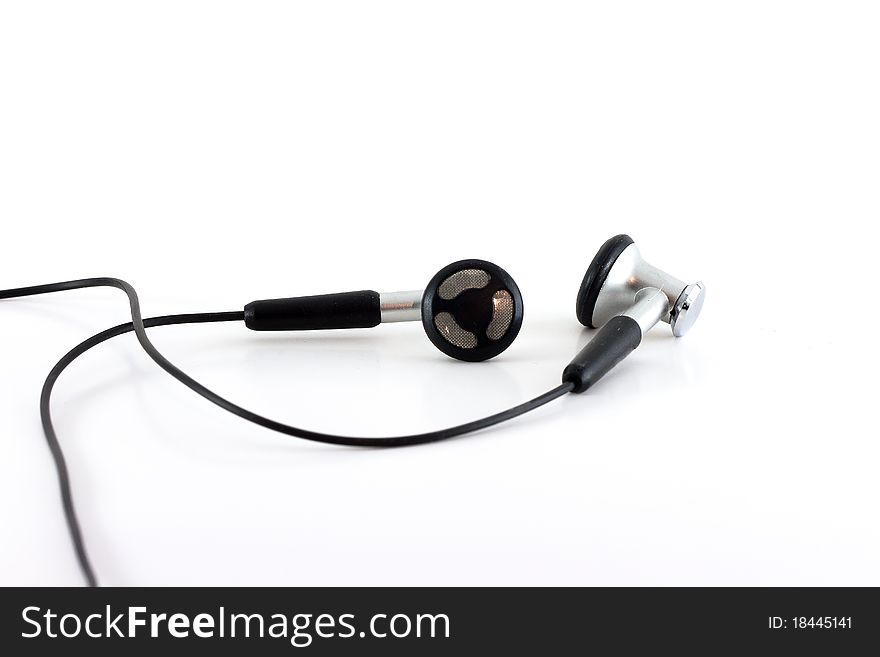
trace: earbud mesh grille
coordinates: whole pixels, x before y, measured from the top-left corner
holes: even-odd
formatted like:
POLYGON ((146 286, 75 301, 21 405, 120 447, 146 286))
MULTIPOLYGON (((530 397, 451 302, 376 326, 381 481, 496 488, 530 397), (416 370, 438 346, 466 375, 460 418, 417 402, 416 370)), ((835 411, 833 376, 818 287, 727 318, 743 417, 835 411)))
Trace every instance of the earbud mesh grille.
POLYGON ((452 300, 464 291, 471 289, 480 289, 488 285, 491 276, 485 271, 477 269, 466 269, 453 274, 443 281, 438 288, 438 293, 441 299, 446 300, 452 300))
POLYGON ((487 336, 494 341, 502 338, 510 327, 513 319, 514 310, 512 297, 507 290, 498 290, 493 296, 493 304, 494 308, 493 317, 487 329, 487 336))
POLYGON ((434 321, 435 326, 442 336, 450 343, 460 348, 467 349, 474 349, 477 345, 477 339, 475 334, 462 328, 451 314, 447 312, 440 312, 435 316, 434 321))
MULTIPOLYGON (((504 337, 512 325, 515 312, 514 303, 511 293, 505 289, 494 291, 491 298, 492 308, 491 319, 487 325, 484 324, 477 329, 492 341, 498 341, 504 337)), ((476 268, 460 270, 447 277, 437 288, 437 294, 443 301, 452 301, 468 290, 479 290, 489 285, 492 277, 487 271, 476 268)), ((454 309, 438 312, 432 321, 442 337, 451 344, 461 349, 475 349, 482 340, 473 332, 461 326, 455 316, 462 312, 474 312, 465 310, 465 305, 460 310, 454 309)), ((463 319, 469 326, 473 319, 463 319)), ((485 303, 489 302, 487 297, 485 303)))

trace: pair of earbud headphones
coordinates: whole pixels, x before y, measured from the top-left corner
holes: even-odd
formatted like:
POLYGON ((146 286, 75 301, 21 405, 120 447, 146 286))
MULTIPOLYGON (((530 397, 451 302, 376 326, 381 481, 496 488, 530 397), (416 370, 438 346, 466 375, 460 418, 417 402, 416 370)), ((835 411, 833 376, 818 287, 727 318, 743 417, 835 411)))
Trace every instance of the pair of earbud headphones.
POLYGON ((71 349, 52 369, 43 386, 40 409, 44 433, 55 463, 66 521, 79 564, 89 586, 98 585, 75 511, 66 463, 52 422, 50 404, 53 388, 61 373, 79 356, 109 339, 133 331, 145 352, 170 375, 218 406, 246 420, 284 434, 323 443, 365 447, 399 447, 439 441, 486 428, 524 414, 570 392, 583 393, 639 345, 646 332, 661 321, 669 323, 676 338, 686 334, 698 317, 706 294, 703 283, 687 284, 644 261, 630 236, 620 234, 604 243, 588 267, 577 296, 576 314, 583 326, 600 329, 563 371, 561 384, 536 398, 493 415, 445 429, 425 433, 384 438, 333 435, 295 427, 256 414, 220 396, 175 366, 157 350, 147 335, 146 328, 169 325, 243 321, 249 329, 260 331, 288 331, 374 327, 385 322, 420 321, 431 342, 444 353, 456 359, 473 362, 486 360, 501 354, 517 338, 523 319, 523 299, 513 278, 497 265, 481 260, 463 260, 444 267, 430 281, 425 290, 384 294, 368 290, 337 294, 254 301, 242 311, 169 315, 143 319, 135 288, 118 278, 94 278, 0 291, 0 300, 92 287, 111 286, 127 293, 133 321, 100 332, 71 349))

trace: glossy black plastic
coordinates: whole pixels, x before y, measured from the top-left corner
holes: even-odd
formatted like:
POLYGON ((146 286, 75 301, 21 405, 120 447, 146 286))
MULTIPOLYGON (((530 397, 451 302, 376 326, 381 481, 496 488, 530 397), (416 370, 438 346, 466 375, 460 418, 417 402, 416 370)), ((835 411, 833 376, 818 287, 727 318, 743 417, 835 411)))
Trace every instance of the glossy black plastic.
POLYGON ((378 325, 381 320, 380 297, 377 292, 369 290, 341 293, 255 301, 245 306, 245 324, 250 329, 258 331, 278 331, 357 328, 370 328, 378 325))
POLYGON ((499 266, 484 260, 470 259, 453 263, 440 270, 430 281, 424 293, 422 311, 422 322, 426 333, 433 344, 444 353, 459 360, 477 362, 493 358, 507 349, 517 336, 523 320, 523 301, 519 288, 511 276, 499 266), (459 271, 475 269, 487 272, 490 278, 488 284, 484 288, 466 290, 452 299, 444 300, 439 296, 439 287, 448 278, 459 271), (487 332, 495 310, 493 296, 499 290, 508 290, 513 303, 513 314, 511 324, 505 333, 497 340, 489 339, 487 332), (461 348, 448 341, 435 326, 434 318, 440 312, 448 312, 453 316, 460 327, 476 335, 477 343, 474 348, 461 348))
POLYGON ((562 381, 574 384, 573 392, 580 393, 588 389, 639 345, 642 337, 641 329, 635 320, 626 316, 616 316, 607 322, 595 335, 592 339, 575 357, 563 372, 562 381))
POLYGON ((624 250, 634 242, 627 234, 620 234, 606 241, 599 250, 589 266, 583 279, 577 296, 576 307, 577 318, 583 325, 592 328, 597 328, 593 323, 592 318, 598 296, 613 265, 624 250))

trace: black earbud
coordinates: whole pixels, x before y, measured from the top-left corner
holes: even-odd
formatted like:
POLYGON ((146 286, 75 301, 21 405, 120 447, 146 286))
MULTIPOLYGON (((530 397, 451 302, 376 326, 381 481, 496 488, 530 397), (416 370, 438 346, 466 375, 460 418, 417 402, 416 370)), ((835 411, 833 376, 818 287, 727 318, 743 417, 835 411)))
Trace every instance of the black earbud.
POLYGON ((487 360, 501 353, 514 341, 521 327, 523 316, 523 303, 520 291, 513 278, 498 266, 486 261, 471 259, 452 263, 435 274, 424 291, 383 293, 367 290, 335 294, 254 301, 244 308, 245 323, 248 328, 259 331, 312 330, 320 329, 371 328, 381 323, 420 320, 431 342, 444 353, 456 359, 473 362, 487 360))
POLYGON ((503 352, 516 338, 523 320, 523 302, 518 286, 508 273, 496 265, 483 260, 462 260, 441 269, 430 281, 423 295, 421 317, 425 331, 434 345, 451 357, 471 362, 487 360, 503 352))

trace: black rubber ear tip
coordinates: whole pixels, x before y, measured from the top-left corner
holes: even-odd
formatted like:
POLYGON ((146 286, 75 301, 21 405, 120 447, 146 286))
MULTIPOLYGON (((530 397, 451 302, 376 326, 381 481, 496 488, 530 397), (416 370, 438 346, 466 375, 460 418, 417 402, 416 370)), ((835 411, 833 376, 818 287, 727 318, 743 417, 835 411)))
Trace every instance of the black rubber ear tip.
POLYGON ((422 304, 422 323, 427 336, 438 349, 452 358, 472 362, 484 361, 497 356, 509 347, 518 335, 523 319, 523 301, 519 288, 511 276, 499 266, 483 260, 469 259, 453 263, 440 270, 429 282, 424 292, 422 304), (440 286, 454 274, 467 270, 480 270, 489 274, 489 281, 484 287, 464 290, 451 299, 443 299, 440 294, 440 286), (494 294, 505 290, 508 292, 513 306, 510 325, 501 337, 495 340, 489 338, 489 327, 495 312, 494 294), (440 313, 450 313, 459 327, 473 334, 476 344, 467 348, 455 345, 442 334, 435 323, 435 318, 440 313))
POLYGON ((627 234, 620 234, 606 241, 599 250, 589 266, 581 284, 577 297, 576 306, 577 319, 583 325, 592 328, 598 328, 592 324, 593 314, 598 296, 610 271, 617 259, 626 248, 635 242, 627 234))

